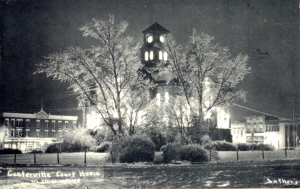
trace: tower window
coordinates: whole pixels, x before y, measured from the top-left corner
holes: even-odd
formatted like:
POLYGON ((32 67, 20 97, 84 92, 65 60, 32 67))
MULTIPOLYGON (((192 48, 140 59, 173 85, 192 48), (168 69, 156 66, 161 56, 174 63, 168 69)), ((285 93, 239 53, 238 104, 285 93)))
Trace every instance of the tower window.
POLYGON ((163 58, 162 51, 159 51, 159 60, 162 60, 163 58))
POLYGON ((165 92, 165 103, 168 103, 169 101, 169 93, 167 92, 165 92))
POLYGON ((157 99, 157 105, 160 106, 160 93, 157 93, 156 97, 157 99))
POLYGON ((147 42, 150 43, 153 41, 153 37, 151 35, 147 37, 147 42))
POLYGON ((145 61, 148 61, 148 52, 145 52, 145 61))
POLYGON ((167 61, 168 56, 167 52, 164 52, 164 60, 167 61))
POLYGON ((164 37, 162 36, 161 35, 159 39, 160 41, 161 42, 163 43, 164 41, 164 37))
POLYGON ((150 51, 150 60, 153 60, 153 51, 150 51))

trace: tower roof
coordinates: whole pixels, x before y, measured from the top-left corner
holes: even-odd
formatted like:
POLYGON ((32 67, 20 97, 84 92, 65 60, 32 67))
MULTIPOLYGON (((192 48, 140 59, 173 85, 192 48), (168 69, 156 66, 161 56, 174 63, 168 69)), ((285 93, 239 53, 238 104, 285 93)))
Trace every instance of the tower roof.
POLYGON ((154 24, 149 27, 145 30, 144 29, 143 33, 149 33, 147 32, 152 33, 158 34, 157 33, 161 34, 164 33, 162 34, 170 33, 170 32, 156 22, 154 24))

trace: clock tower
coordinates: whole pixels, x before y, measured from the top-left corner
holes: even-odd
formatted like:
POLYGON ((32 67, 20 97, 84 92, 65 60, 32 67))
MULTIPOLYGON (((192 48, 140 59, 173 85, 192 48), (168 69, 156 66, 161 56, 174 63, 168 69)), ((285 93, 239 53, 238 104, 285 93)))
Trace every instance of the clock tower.
POLYGON ((150 90, 150 99, 156 98, 158 105, 165 102, 167 103, 170 95, 174 95, 175 88, 179 86, 174 80, 172 75, 167 66, 168 64, 168 53, 161 48, 161 45, 166 42, 166 35, 170 33, 169 31, 160 25, 156 22, 145 30, 143 32, 144 36, 143 37, 143 45, 141 48, 141 62, 143 66, 142 72, 147 76, 145 77, 151 80, 156 84, 155 88, 150 90), (160 71, 154 71, 153 67, 154 68, 159 65, 161 67, 163 66, 164 69, 160 69, 160 71))

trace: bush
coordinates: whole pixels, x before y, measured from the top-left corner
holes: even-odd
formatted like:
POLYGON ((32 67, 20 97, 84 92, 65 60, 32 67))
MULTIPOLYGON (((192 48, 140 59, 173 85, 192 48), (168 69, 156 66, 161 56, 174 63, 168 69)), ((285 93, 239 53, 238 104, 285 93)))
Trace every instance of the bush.
POLYGON ((237 149, 237 148, 234 144, 224 141, 215 141, 213 144, 213 148, 214 146, 216 150, 219 151, 236 151, 237 149))
POLYGON ((114 143, 111 151, 113 155, 113 159, 122 163, 142 162, 147 161, 147 162, 155 160, 154 159, 155 145, 149 137, 145 136, 135 135, 137 136, 126 137, 122 138, 117 141, 117 143, 114 143))
POLYGON ((28 153, 43 153, 43 151, 41 150, 32 150, 32 151, 28 153))
POLYGON ((22 154, 22 151, 18 149, 14 149, 9 148, 5 149, 0 150, 0 154, 22 154))
POLYGON ((246 143, 238 143, 238 150, 243 151, 249 151, 250 149, 250 145, 246 143))
POLYGON ((96 151, 99 152, 108 152, 110 150, 111 146, 111 142, 105 142, 101 143, 99 147, 98 147, 96 151))
POLYGON ((162 147, 161 145, 160 151, 163 152, 166 146, 167 145, 163 145, 162 147))
POLYGON ((168 143, 165 147, 163 151, 163 162, 165 163, 169 163, 173 160, 179 160, 179 152, 181 149, 181 144, 179 143, 168 143))
POLYGON ((60 145, 62 144, 54 143, 56 144, 51 144, 50 147, 49 145, 45 151, 45 153, 55 153, 60 152, 60 145))
POLYGON ((184 145, 186 146, 182 146, 179 152, 180 160, 184 160, 192 162, 200 162, 207 161, 209 160, 209 156, 207 150, 205 150, 202 146, 196 145, 184 145))
POLYGON ((274 151, 276 149, 273 145, 267 144, 254 144, 254 150, 262 150, 263 149, 265 151, 274 151))

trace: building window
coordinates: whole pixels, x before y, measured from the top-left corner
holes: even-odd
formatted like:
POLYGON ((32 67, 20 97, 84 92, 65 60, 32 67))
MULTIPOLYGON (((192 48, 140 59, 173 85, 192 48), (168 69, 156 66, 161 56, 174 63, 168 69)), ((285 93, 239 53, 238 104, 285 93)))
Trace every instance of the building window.
POLYGON ((56 137, 55 134, 55 130, 52 130, 52 137, 55 138, 56 137))
POLYGON ((11 121, 11 126, 15 126, 15 120, 13 118, 11 121))
POLYGON ((150 51, 150 60, 153 60, 153 51, 150 51))
POLYGON ((55 129, 55 120, 52 120, 52 128, 55 129))
POLYGON ((28 119, 26 119, 26 127, 29 127, 30 120, 28 119))
POLYGON ((276 126, 277 130, 278 132, 279 130, 279 125, 276 126))
POLYGON ((259 128, 260 130, 258 131, 263 132, 263 127, 262 123, 259 124, 259 128))
POLYGON ((159 60, 162 60, 163 59, 163 55, 162 51, 159 51, 159 60))
POLYGON ((145 61, 148 61, 148 56, 149 56, 147 51, 146 53, 145 51, 145 61))
POLYGON ((36 131, 36 137, 40 137, 40 130, 38 128, 36 131))
POLYGON ((48 130, 45 130, 45 137, 48 137, 48 130))
POLYGON ((153 36, 151 35, 150 34, 147 38, 147 42, 150 43, 153 41, 153 36))
POLYGON ((7 138, 8 134, 8 129, 5 129, 5 135, 7 138))
POLYGON ((66 129, 69 129, 70 128, 69 121, 65 121, 66 129))
POLYGON ((241 137, 243 137, 243 130, 241 130, 241 137))
POLYGON ((58 136, 59 138, 62 137, 62 134, 61 130, 58 130, 58 136))
POLYGON ((16 132, 16 137, 22 137, 22 129, 17 129, 16 132))
POLYGON ((169 101, 169 93, 167 92, 165 92, 165 103, 168 103, 169 101))
POLYGON ((162 44, 164 41, 164 37, 162 36, 160 36, 159 39, 162 44))
POLYGON ((17 119, 17 127, 22 127, 23 125, 23 120, 21 119, 17 119))
POLYGON ((168 56, 167 52, 164 52, 164 60, 167 61, 168 56))
POLYGON ((157 105, 160 106, 160 93, 157 93, 156 97, 157 99, 157 105))
POLYGON ((48 128, 49 122, 49 120, 45 120, 45 128, 48 128))
POLYGON ((39 128, 40 126, 40 120, 36 120, 36 127, 39 128))
POLYGON ((9 119, 5 119, 5 126, 9 126, 9 119))
POLYGON ((14 130, 12 128, 11 133, 11 137, 14 137, 14 130))
POLYGON ((249 122, 247 125, 247 132, 250 133, 251 132, 250 129, 251 127, 249 122))
POLYGON ((62 121, 58 121, 58 128, 61 129, 62 127, 62 121))
POLYGON ((28 129, 26 129, 26 137, 29 137, 29 134, 30 130, 28 129))
POLYGON ((267 124, 266 126, 266 131, 270 130, 269 129, 269 126, 267 124))

